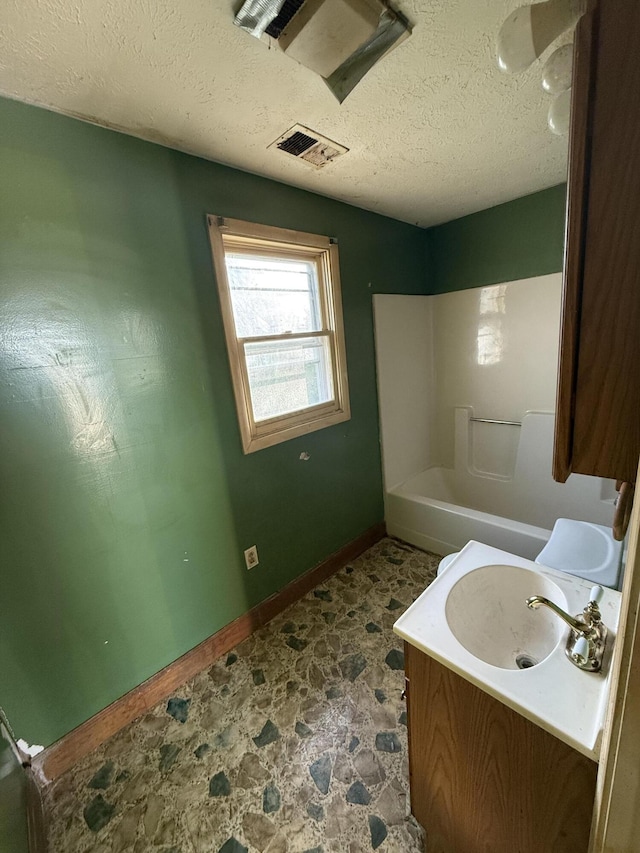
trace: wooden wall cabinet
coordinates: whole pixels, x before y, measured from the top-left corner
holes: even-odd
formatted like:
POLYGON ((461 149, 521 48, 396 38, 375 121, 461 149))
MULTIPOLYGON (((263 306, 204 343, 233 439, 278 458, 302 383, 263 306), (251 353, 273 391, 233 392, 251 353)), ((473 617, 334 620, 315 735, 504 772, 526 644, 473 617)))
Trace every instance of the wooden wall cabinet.
POLYGON ((640 4, 632 0, 590 0, 587 13, 576 28, 569 165, 563 312, 553 478, 564 483, 571 471, 634 483, 640 451, 640 60, 640 4))
POLYGON ((427 853, 587 853, 598 765, 409 644, 405 643, 409 745, 411 811, 427 832, 427 853))

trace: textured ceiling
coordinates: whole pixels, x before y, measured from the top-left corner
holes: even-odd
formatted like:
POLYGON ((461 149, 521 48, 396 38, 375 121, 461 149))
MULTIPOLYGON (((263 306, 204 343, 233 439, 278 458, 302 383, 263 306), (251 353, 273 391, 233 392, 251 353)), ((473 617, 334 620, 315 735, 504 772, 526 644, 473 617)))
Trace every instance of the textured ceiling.
POLYGON ((235 6, 224 0, 5 0, 0 7, 0 91, 6 95, 113 126, 130 133, 423 226, 439 223, 557 184, 565 179, 567 142, 546 130, 548 99, 540 87, 540 62, 521 76, 507 76, 498 71, 494 57, 494 39, 502 21, 523 0, 400 0, 395 4, 413 24, 413 36, 382 60, 340 106, 318 76, 232 25, 235 6), (347 146, 350 152, 319 171, 267 145, 297 122, 347 146))

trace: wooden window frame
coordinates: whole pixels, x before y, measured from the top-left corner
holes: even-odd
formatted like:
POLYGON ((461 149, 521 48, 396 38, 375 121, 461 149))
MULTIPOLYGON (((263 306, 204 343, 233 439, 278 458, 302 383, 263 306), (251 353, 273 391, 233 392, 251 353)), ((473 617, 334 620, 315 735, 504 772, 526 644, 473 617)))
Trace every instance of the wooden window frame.
POLYGON ((208 214, 207 219, 214 267, 217 283, 243 450, 247 454, 276 444, 350 419, 350 409, 337 242, 328 237, 208 214), (321 330, 305 333, 291 333, 244 338, 237 335, 225 260, 225 251, 242 251, 264 257, 272 256, 289 259, 315 263, 318 279, 322 322, 321 330), (254 420, 244 345, 265 340, 299 339, 304 337, 326 338, 329 343, 334 395, 331 401, 260 421, 254 420))

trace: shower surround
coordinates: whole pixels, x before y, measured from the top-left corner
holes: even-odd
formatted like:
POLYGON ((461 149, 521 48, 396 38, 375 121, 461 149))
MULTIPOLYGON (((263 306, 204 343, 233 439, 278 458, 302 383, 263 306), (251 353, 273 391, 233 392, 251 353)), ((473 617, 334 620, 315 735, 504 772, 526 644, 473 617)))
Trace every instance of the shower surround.
POLYGON ((543 547, 558 516, 610 525, 613 517, 614 483, 573 474, 565 485, 554 482, 551 474, 561 291, 560 273, 433 296, 374 296, 380 420, 385 491, 385 518, 389 533, 442 555, 461 549, 471 538, 533 560, 543 547))

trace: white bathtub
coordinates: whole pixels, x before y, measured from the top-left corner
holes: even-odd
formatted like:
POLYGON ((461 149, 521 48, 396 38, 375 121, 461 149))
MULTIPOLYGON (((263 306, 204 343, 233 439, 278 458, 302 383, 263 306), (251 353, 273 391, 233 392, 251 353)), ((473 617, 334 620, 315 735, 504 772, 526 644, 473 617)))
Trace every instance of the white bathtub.
POLYGON ((562 516, 611 526, 615 493, 613 482, 573 474, 565 484, 556 483, 551 476, 551 460, 553 441, 553 415, 548 413, 527 413, 520 427, 499 426, 505 437, 498 436, 496 448, 507 448, 493 471, 481 471, 476 468, 474 450, 474 429, 491 432, 491 426, 476 427, 471 421, 472 411, 466 407, 456 410, 455 435, 455 465, 453 469, 433 467, 414 475, 385 494, 385 516, 388 533, 427 550, 443 555, 459 550, 471 539, 508 551, 529 559, 535 559, 548 539, 555 520, 562 516), (518 430, 515 442, 507 440, 508 431, 518 430), (509 453, 514 457, 509 464, 509 453))

